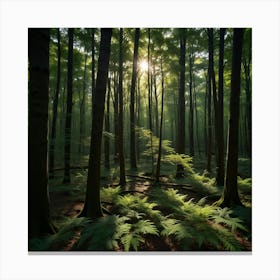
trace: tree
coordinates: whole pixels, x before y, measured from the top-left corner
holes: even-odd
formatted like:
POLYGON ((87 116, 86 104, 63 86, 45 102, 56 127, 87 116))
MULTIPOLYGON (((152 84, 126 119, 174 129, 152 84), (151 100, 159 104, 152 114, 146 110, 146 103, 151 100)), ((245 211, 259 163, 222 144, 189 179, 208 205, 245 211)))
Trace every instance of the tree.
MULTIPOLYGON (((108 78, 108 87, 106 100, 106 104, 105 121, 105 132, 108 133, 110 132, 110 101, 111 89, 111 85, 110 78, 108 78)), ((105 135, 104 140, 104 165, 106 169, 110 169, 110 140, 108 135, 105 135)))
POLYGON ((92 83, 92 116, 93 114, 93 101, 95 90, 95 30, 93 27, 91 30, 92 35, 91 38, 91 45, 92 59, 92 63, 91 67, 92 66, 91 70, 92 78, 91 77, 92 83))
POLYGON ((73 94, 73 39, 74 29, 69 27, 68 32, 68 58, 67 71, 68 69, 67 76, 67 107, 66 111, 65 132, 64 154, 64 166, 65 164, 64 173, 64 177, 63 182, 66 183, 70 183, 70 166, 71 144, 71 128, 72 112, 73 100, 72 102, 73 94))
POLYGON ((48 179, 47 157, 48 153, 48 113, 49 91, 49 49, 50 31, 46 28, 30 28, 28 31, 28 47, 29 69, 29 101, 28 136, 28 232, 29 238, 36 237, 46 233, 54 233, 54 228, 51 222, 49 208, 48 179))
POLYGON ((88 174, 85 203, 81 216, 85 216, 94 219, 103 216, 100 200, 100 177, 101 155, 102 134, 105 103, 106 87, 108 76, 109 61, 112 30, 111 28, 103 28, 101 31, 101 37, 99 54, 96 84, 96 89, 93 101, 93 116, 91 134, 91 139, 88 174))
POLYGON ((119 130, 119 156, 120 176, 120 180, 119 184, 122 186, 126 186, 125 169, 124 151, 123 134, 123 28, 120 28, 119 35, 119 118, 118 122, 119 130))
POLYGON ((137 71, 138 55, 139 42, 140 32, 140 28, 136 28, 135 31, 134 47, 133 64, 132 78, 131 85, 131 89, 130 110, 130 160, 131 168, 137 168, 136 157, 136 153, 135 132, 135 109, 134 111, 135 105, 135 91, 137 71))
MULTIPOLYGON (((185 153, 185 65, 186 43, 186 38, 185 29, 181 29, 180 32, 180 53, 179 64, 180 68, 179 77, 179 89, 178 110, 179 114, 178 119, 178 126, 177 151, 180 155, 185 153)), ((178 163, 177 168, 177 172, 176 177, 179 178, 184 176, 184 169, 182 165, 178 163)))
POLYGON ((158 156, 157 161, 156 172, 155 181, 158 182, 159 182, 160 172, 161 163, 162 145, 162 138, 163 122, 164 104, 164 76, 162 62, 162 57, 161 60, 161 88, 162 92, 161 101, 161 113, 160 117, 159 136, 159 141, 158 156))
POLYGON ((245 34, 244 35, 244 41, 245 39, 247 44, 245 44, 246 48, 244 49, 242 61, 245 78, 245 82, 246 104, 246 112, 245 114, 247 130, 247 137, 248 141, 247 146, 247 154, 250 158, 252 154, 252 124, 251 120, 252 116, 252 110, 251 89, 251 38, 251 30, 246 30, 245 34))
POLYGON ((216 181, 218 185, 224 185, 224 171, 225 173, 224 164, 224 123, 223 125, 224 119, 224 108, 223 95, 224 89, 223 91, 224 83, 224 44, 225 28, 221 28, 219 36, 220 36, 219 45, 219 71, 218 92, 217 113, 218 121, 217 126, 218 124, 218 135, 217 144, 218 154, 217 152, 218 159, 217 172, 216 177, 216 181))
MULTIPOLYGON (((211 83, 212 85, 211 76, 212 78, 211 69, 211 54, 210 45, 211 45, 209 42, 208 47, 208 76, 207 74, 208 82, 208 86, 207 97, 208 95, 207 102, 207 114, 208 124, 207 143, 207 166, 206 168, 209 173, 211 172, 211 167, 212 147, 212 119, 211 100, 212 94, 211 83)), ((210 35, 208 30, 208 37, 210 35)), ((210 42, 210 38, 208 38, 209 40, 210 42)))
POLYGON ((209 63, 212 87, 213 92, 214 114, 215 136, 216 163, 216 183, 219 185, 223 185, 224 177, 224 168, 223 141, 223 137, 222 133, 223 133, 222 127, 223 119, 223 97, 222 99, 223 93, 222 94, 223 86, 223 35, 221 41, 222 45, 220 44, 219 70, 219 100, 217 95, 215 75, 214 66, 214 58, 213 35, 213 28, 208 29, 209 45, 209 63))
POLYGON ((60 31, 58 27, 57 29, 57 74, 56 85, 56 89, 53 102, 53 109, 52 107, 53 116, 51 130, 50 140, 49 157, 49 170, 50 178, 54 177, 53 171, 54 167, 54 156, 55 144, 56 132, 57 112, 58 102, 60 87, 60 75, 61 69, 60 71, 61 65, 61 56, 60 35, 60 31))
MULTIPOLYGON (((84 64, 83 83, 82 96, 80 102, 80 135, 79 148, 79 152, 81 155, 84 151, 84 146, 85 130, 85 123, 86 121, 85 116, 86 90, 86 79, 87 61, 87 53, 85 53, 84 64)), ((86 46, 85 44, 85 48, 86 50, 86 46)))
POLYGON ((225 183, 223 193, 221 198, 218 202, 218 205, 225 207, 231 207, 234 205, 241 205, 237 187, 237 179, 238 157, 238 141, 239 119, 240 95, 240 80, 241 64, 242 48, 244 28, 235 28, 233 32, 233 42, 232 63, 231 86, 230 105, 230 109, 228 125, 228 138, 227 149, 226 170, 225 183))
POLYGON ((189 110, 189 134, 190 156, 194 157, 194 122, 193 103, 193 62, 194 58, 193 60, 192 48, 190 48, 189 57, 189 110))

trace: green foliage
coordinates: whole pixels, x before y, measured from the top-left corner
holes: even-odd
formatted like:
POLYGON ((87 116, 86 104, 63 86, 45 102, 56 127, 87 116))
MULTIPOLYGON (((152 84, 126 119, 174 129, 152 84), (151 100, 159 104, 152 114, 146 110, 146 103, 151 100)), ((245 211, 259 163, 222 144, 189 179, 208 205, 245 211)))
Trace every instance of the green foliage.
POLYGON ((89 220, 85 218, 68 218, 63 221, 58 225, 59 229, 57 233, 49 236, 47 236, 44 238, 38 238, 30 239, 29 242, 29 250, 33 251, 37 251, 56 250, 56 248, 58 248, 65 247, 71 239, 75 236, 76 232, 84 228, 89 224, 89 220))
POLYGON ((179 194, 177 190, 172 189, 164 190, 158 189, 153 192, 154 197, 160 206, 167 210, 168 209, 171 214, 161 221, 162 230, 160 235, 167 236, 173 236, 179 242, 183 250, 192 250, 196 248, 213 248, 213 250, 232 250, 234 251, 243 249, 234 235, 234 233, 237 229, 246 230, 240 219, 231 216, 232 212, 228 209, 221 209, 214 206, 204 204, 205 199, 200 200, 198 203, 194 203, 193 200, 186 201, 186 195, 179 194))
POLYGON ((119 212, 123 215, 125 215, 131 217, 139 218, 141 216, 145 218, 151 219, 155 221, 156 222, 160 221, 162 218, 160 211, 155 209, 153 209, 157 207, 157 203, 153 202, 148 202, 148 197, 142 197, 139 195, 131 195, 130 194, 119 198, 116 203, 119 208, 119 212))
MULTIPOLYGON (((158 235, 158 231, 154 223, 148 220, 137 220, 130 218, 126 216, 121 217, 116 215, 111 216, 103 217, 99 219, 86 228, 84 230, 82 233, 76 249, 79 250, 85 248, 96 251, 101 250, 120 250, 120 247, 123 246, 124 250, 128 252, 131 248, 136 251, 137 251, 140 245, 144 240, 143 236, 147 234, 158 235)), ((140 215, 139 218, 143 218, 140 215)))
MULTIPOLYGON (((185 171, 189 174, 193 174, 194 172, 193 168, 192 159, 191 157, 184 154, 180 154, 176 153, 173 147, 171 147, 171 141, 164 139, 162 141, 162 163, 168 164, 171 165, 175 165, 177 166, 178 164, 182 165, 185 171)), ((138 132, 140 139, 144 141, 146 149, 143 152, 143 156, 150 158, 154 155, 154 161, 156 161, 158 154, 159 138, 152 134, 152 132, 148 129, 146 129, 142 127, 137 127, 136 130, 138 132), (152 142, 151 140, 152 137, 152 142)))
POLYGON ((118 187, 105 187, 101 188, 100 194, 101 196, 101 201, 109 202, 111 203, 116 202, 117 199, 119 195, 121 190, 120 186, 116 186, 118 187))

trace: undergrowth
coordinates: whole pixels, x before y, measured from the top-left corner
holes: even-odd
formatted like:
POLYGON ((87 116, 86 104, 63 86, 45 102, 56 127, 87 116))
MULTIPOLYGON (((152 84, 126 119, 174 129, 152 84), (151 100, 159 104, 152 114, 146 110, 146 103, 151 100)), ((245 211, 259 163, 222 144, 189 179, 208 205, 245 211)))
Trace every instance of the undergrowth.
POLYGON ((129 194, 121 195, 121 191, 120 187, 107 187, 102 189, 101 194, 102 199, 113 204, 113 215, 108 215, 93 221, 83 218, 75 218, 66 220, 59 224, 60 229, 56 234, 40 239, 33 239, 29 241, 29 250, 60 250, 57 248, 65 248, 71 240, 75 239, 74 245, 70 249, 81 251, 89 250, 94 251, 137 251, 142 249, 145 244, 147 236, 154 236, 162 240, 166 238, 173 240, 176 245, 176 250, 214 250, 239 251, 247 249, 236 239, 236 232, 248 232, 242 220, 238 218, 232 210, 226 208, 222 209, 217 207, 205 204, 204 198, 196 203, 186 195, 179 194, 179 191, 172 188, 164 189, 157 187, 152 188, 148 195, 138 194, 133 195, 129 194))

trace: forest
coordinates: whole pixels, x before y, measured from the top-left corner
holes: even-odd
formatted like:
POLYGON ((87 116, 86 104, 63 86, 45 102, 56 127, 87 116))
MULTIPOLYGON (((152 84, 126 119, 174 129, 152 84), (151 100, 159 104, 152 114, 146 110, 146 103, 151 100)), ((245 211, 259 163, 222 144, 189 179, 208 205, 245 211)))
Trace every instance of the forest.
POLYGON ((142 251, 252 251, 252 245, 252 115, 252 28, 28 28, 28 251, 102 251, 119 252, 142 251))

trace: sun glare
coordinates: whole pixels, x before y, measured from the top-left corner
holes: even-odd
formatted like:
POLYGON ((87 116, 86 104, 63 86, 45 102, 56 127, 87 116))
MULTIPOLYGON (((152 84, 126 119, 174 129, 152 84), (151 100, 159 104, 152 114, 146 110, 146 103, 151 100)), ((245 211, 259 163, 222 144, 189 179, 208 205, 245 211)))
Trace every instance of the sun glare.
POLYGON ((145 72, 148 71, 148 62, 146 60, 142 60, 141 62, 140 60, 140 70, 141 72, 145 72))

